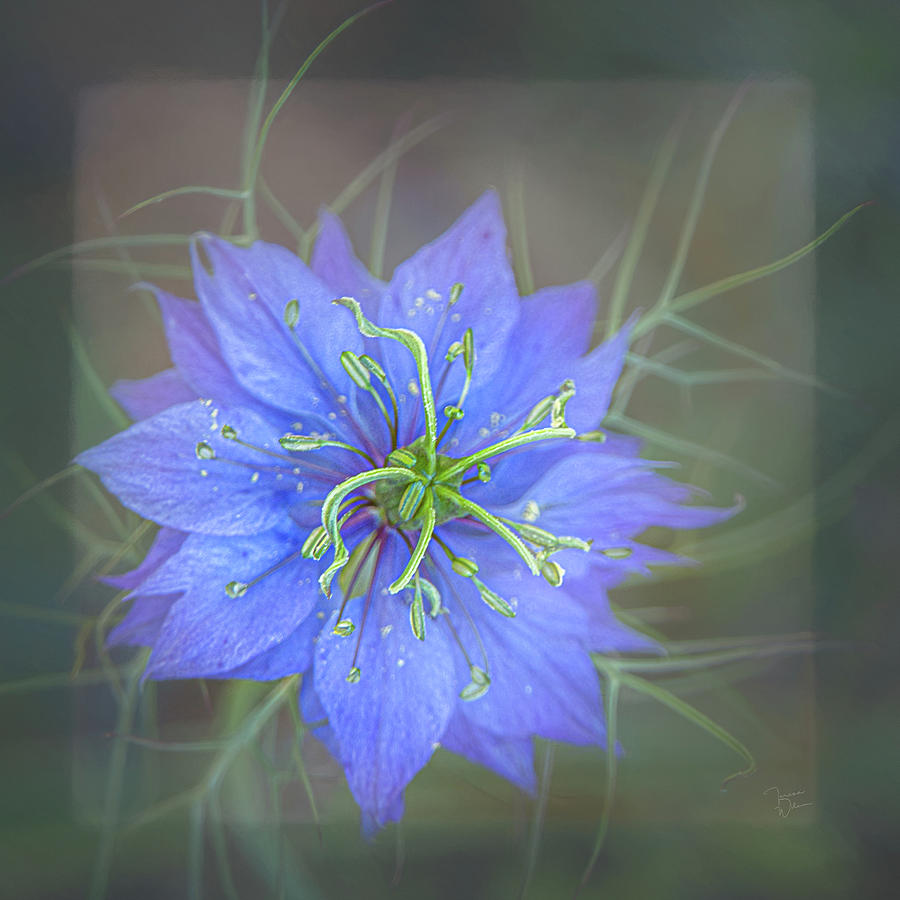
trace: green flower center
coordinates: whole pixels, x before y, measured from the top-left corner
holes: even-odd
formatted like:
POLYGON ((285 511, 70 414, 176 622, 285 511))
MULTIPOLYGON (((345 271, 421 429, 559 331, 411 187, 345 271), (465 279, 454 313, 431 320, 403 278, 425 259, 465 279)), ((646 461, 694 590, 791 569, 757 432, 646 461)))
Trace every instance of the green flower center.
POLYGON ((385 481, 377 483, 374 490, 375 503, 382 510, 386 520, 390 525, 401 526, 417 531, 424 526, 423 507, 432 506, 436 526, 466 514, 456 500, 464 473, 457 467, 460 460, 426 449, 427 436, 423 435, 407 446, 394 451, 388 456, 386 464, 406 468, 418 477, 413 481, 385 481), (434 474, 428 473, 430 459, 434 460, 434 474))

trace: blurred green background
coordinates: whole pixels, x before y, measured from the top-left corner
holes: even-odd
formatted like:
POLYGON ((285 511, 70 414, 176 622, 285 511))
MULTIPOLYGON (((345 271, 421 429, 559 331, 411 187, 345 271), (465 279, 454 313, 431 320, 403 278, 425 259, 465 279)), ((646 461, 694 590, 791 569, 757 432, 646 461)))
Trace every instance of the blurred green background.
MULTIPOLYGON (((853 643, 814 656, 810 720, 797 724, 778 707, 805 673, 805 660, 786 660, 729 692, 690 697, 769 760, 791 758, 815 783, 779 786, 808 788, 815 805, 781 821, 761 795, 772 770, 719 794, 718 781, 737 766, 721 747, 651 703, 629 703, 622 708, 622 738, 629 749, 607 849, 584 896, 763 897, 857 897, 890 895, 900 798, 896 765, 898 741, 896 635, 900 480, 896 466, 900 257, 900 61, 895 49, 900 17, 893 5, 822 2, 669 3, 541 2, 397 2, 354 27, 316 64, 315 75, 337 79, 502 78, 529 85, 545 80, 653 79, 701 83, 776 78, 808 83, 813 94, 815 232, 864 200, 876 201, 816 254, 816 374, 850 396, 816 393, 814 483, 823 484, 849 460, 859 462, 854 479, 818 494, 820 528, 813 542, 686 584, 700 613, 676 637, 811 626, 823 636, 853 643), (789 598, 797 553, 813 553, 813 621, 794 623, 779 598, 789 598)), ((1 11, 0 274, 72 240, 76 232, 75 127, 85 88, 122 81, 245 78, 254 70, 260 16, 253 2, 34 3, 1 11)), ((3 582, 0 642, 0 897, 86 897, 97 846, 96 819, 106 763, 104 733, 114 728, 115 707, 105 686, 73 690, 3 688, 70 669, 76 628, 40 620, 40 609, 53 609, 80 560, 48 508, 35 501, 0 523, 3 582)), ((314 752, 310 764, 327 788, 333 816, 320 835, 307 822, 300 793, 284 801, 298 821, 286 827, 286 896, 515 897, 526 865, 530 806, 509 787, 443 754, 410 792, 402 878, 392 886, 397 853, 393 833, 369 847, 360 841, 352 809, 333 767, 314 752), (450 791, 467 814, 443 821, 432 813, 450 791)), ((73 273, 64 265, 0 287, 2 507, 30 482, 61 469, 71 456, 75 429, 71 392, 73 273)), ((603 768, 598 756, 560 748, 530 898, 569 896, 588 856, 601 803, 603 768)), ((187 816, 181 814, 121 839, 111 877, 111 897, 185 896, 187 816)), ((272 850, 279 842, 247 813, 254 798, 225 797, 244 816, 226 815, 236 880, 249 896, 278 896, 272 850)), ((273 77, 287 78, 316 41, 356 7, 342 1, 328 4, 291 3, 272 52, 273 77)), ((211 715, 199 690, 164 684, 155 690, 173 728, 220 721, 228 698, 214 688, 211 715)), ((159 783, 190 782, 192 762, 137 755, 128 774, 130 805, 148 801, 159 783)), ((748 451, 761 457, 784 436, 777 420, 748 451)), ((210 861, 205 896, 218 897, 222 889, 210 861)), ((232 716, 253 697, 230 698, 232 716)), ((660 132, 647 133, 647 161, 660 132)))

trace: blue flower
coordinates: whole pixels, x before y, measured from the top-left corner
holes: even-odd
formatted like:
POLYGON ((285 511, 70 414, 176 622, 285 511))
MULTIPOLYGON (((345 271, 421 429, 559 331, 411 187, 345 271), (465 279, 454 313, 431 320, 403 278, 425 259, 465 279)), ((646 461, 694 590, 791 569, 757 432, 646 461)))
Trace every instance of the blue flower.
POLYGON ((303 672, 300 703, 306 721, 328 721, 315 731, 343 767, 369 831, 402 817, 404 789, 440 745, 489 768, 527 790, 534 789, 533 737, 585 745, 604 741, 600 689, 590 653, 657 650, 653 642, 621 625, 610 611, 605 590, 653 564, 679 560, 635 540, 649 526, 692 528, 720 521, 732 511, 689 505, 696 491, 661 476, 632 439, 598 431, 623 364, 630 326, 594 350, 589 340, 597 312, 593 287, 584 281, 520 298, 507 257, 505 230, 497 196, 489 191, 446 232, 399 266, 387 285, 361 266, 338 219, 324 211, 310 266, 280 246, 259 242, 244 248, 207 234, 197 235, 191 249, 197 304, 156 289, 174 367, 145 380, 116 384, 112 393, 138 423, 78 457, 127 506, 163 527, 140 568, 111 580, 134 599, 130 611, 110 635, 110 644, 151 646, 146 677, 275 679, 303 672))

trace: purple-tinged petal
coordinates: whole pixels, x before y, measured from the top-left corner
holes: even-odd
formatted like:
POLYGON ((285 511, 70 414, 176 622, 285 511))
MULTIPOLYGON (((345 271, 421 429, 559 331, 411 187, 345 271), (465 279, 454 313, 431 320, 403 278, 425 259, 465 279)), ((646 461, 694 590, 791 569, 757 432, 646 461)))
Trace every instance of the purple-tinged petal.
POLYGON ((315 691, 313 673, 309 672, 302 679, 299 696, 299 706, 301 718, 308 727, 317 723, 326 722, 311 730, 311 734, 318 740, 322 742, 335 760, 340 760, 340 748, 333 728, 327 723, 328 715, 320 699, 315 691))
POLYGON ((339 361, 342 350, 362 351, 362 339, 348 311, 332 305, 332 292, 299 258, 280 246, 259 242, 243 249, 211 235, 200 235, 191 245, 196 290, 206 315, 215 330, 223 356, 237 381, 249 392, 272 406, 292 412, 308 411, 330 418, 336 430, 347 430, 337 397, 348 394, 353 385, 339 361), (299 321, 293 339, 284 319, 286 305, 292 300, 299 301, 299 321), (207 272, 201 252, 212 267, 213 275, 207 272))
POLYGON ((506 231, 497 194, 488 190, 442 235, 416 252, 411 258, 397 267, 390 282, 390 296, 383 302, 379 324, 413 329, 420 335, 432 361, 442 360, 450 344, 460 339, 465 328, 472 327, 478 355, 472 387, 488 384, 503 362, 505 345, 519 315, 519 299, 506 248, 506 231), (459 301, 451 310, 447 310, 448 294, 456 282, 464 285, 459 301))
POLYGON ((417 641, 410 631, 408 605, 399 597, 382 596, 381 591, 401 570, 410 551, 394 536, 389 536, 376 566, 373 599, 363 626, 363 598, 350 601, 344 615, 356 623, 358 633, 348 638, 333 635, 337 611, 323 630, 315 649, 315 688, 338 742, 339 755, 351 790, 363 812, 365 826, 380 827, 400 814, 403 790, 416 773, 427 763, 442 735, 457 700, 456 695, 461 688, 453 676, 455 651, 446 628, 430 627, 425 641, 417 641), (354 664, 362 671, 358 683, 348 683, 346 678, 354 664))
POLYGON ((286 531, 279 529, 247 537, 221 537, 191 534, 179 551, 148 579, 144 589, 157 591, 180 590, 184 592, 170 610, 153 647, 144 677, 155 678, 220 677, 249 663, 274 648, 293 637, 296 629, 313 611, 319 595, 317 580, 318 562, 298 557, 297 552, 304 536, 299 530, 286 531), (234 581, 248 585, 242 595, 230 596, 225 587, 234 581))
POLYGON ((196 396, 213 399, 215 403, 227 406, 257 406, 260 402, 237 382, 223 359, 216 337, 199 303, 180 298, 149 284, 148 289, 152 290, 160 307, 171 357, 182 377, 196 391, 196 396))
MULTIPOLYGON (((301 480, 287 469, 281 480, 270 470, 272 459, 221 437, 220 428, 227 421, 218 419, 218 410, 197 401, 176 406, 140 423, 77 456, 75 461, 100 475, 104 484, 123 504, 158 523, 178 530, 227 535, 252 534, 269 528, 286 517, 285 492, 294 491, 301 480), (198 458, 197 447, 203 441, 217 456, 211 460, 198 458), (264 473, 255 480, 253 472, 264 473)), ((226 419, 251 444, 278 448, 278 432, 248 410, 231 410, 226 419)))
POLYGON ((100 579, 104 583, 120 590, 133 591, 165 562, 179 550, 188 534, 171 528, 163 527, 158 531, 151 546, 143 560, 135 569, 118 575, 106 576, 100 579))
POLYGON ((108 633, 106 642, 110 646, 153 646, 158 638, 160 630, 173 604, 181 594, 175 594, 140 596, 135 599, 122 621, 108 633))
POLYGON ((533 754, 533 742, 531 738, 506 740, 473 724, 469 719, 464 706, 458 710, 451 720, 441 741, 441 747, 462 756, 477 764, 485 766, 529 793, 536 791, 533 754))
POLYGON ((612 393, 621 374, 629 344, 631 330, 638 319, 636 313, 616 334, 577 362, 570 376, 575 382, 576 393, 566 406, 566 422, 581 433, 598 427, 608 410, 612 393))
POLYGON ((139 421, 154 415, 174 405, 196 399, 198 395, 184 380, 176 369, 168 369, 143 379, 118 381, 108 390, 113 398, 133 421, 139 421))
POLYGON ((369 318, 377 314, 378 306, 386 288, 384 283, 370 274, 354 253, 350 239, 340 219, 324 206, 319 213, 319 232, 312 254, 310 269, 329 287, 333 297, 351 297, 357 300, 369 318))

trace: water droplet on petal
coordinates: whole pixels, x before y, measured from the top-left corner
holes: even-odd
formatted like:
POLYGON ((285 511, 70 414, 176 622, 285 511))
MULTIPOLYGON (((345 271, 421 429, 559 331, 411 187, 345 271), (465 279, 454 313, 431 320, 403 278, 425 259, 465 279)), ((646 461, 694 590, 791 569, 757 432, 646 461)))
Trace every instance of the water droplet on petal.
POLYGON ((351 619, 342 619, 336 623, 333 629, 333 633, 338 636, 344 637, 349 636, 355 631, 355 625, 351 619))

